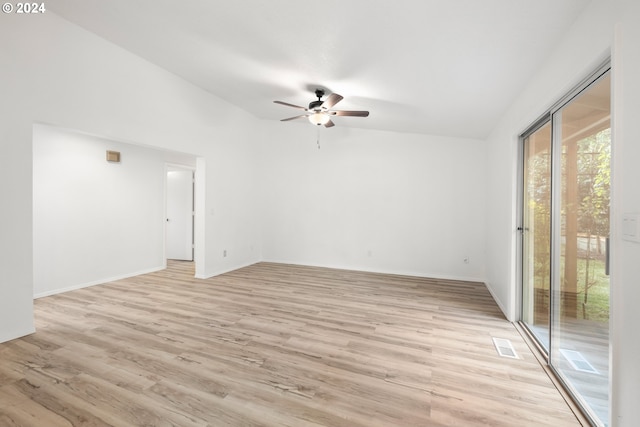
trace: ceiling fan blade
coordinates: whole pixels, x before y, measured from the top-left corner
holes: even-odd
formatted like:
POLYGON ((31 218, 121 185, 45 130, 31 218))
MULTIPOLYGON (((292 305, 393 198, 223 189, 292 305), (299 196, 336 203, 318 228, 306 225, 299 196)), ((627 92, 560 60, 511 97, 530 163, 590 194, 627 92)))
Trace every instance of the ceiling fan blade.
POLYGON ((282 119, 279 121, 289 121, 301 118, 305 118, 309 116, 306 115, 301 115, 292 117, 288 118, 282 119))
POLYGON ((305 110, 306 112, 307 108, 300 106, 284 102, 280 101, 273 101, 273 102, 278 104, 287 106, 295 108, 305 110))
POLYGON ((323 125, 327 128, 335 126, 335 123, 330 120, 329 121, 323 125))
POLYGON ((328 114, 338 116, 348 116, 361 117, 365 117, 369 116, 369 112, 367 111, 356 111, 342 110, 339 110, 335 111, 329 111, 328 114))
POLYGON ((329 109, 342 100, 343 98, 342 96, 335 93, 331 93, 326 100, 322 103, 321 108, 329 109))

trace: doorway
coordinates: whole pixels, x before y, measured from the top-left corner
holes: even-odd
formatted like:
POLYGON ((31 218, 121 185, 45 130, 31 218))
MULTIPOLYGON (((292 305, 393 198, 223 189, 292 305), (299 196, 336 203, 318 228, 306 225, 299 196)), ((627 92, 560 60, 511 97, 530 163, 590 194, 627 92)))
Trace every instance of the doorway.
POLYGON ((190 261, 194 261, 194 216, 195 212, 194 199, 194 171, 190 169, 186 169, 173 166, 168 166, 166 176, 166 258, 171 260, 190 261))
POLYGON ((610 292, 608 243, 610 224, 609 220, 611 155, 611 86, 609 68, 607 64, 561 101, 521 137, 522 164, 520 241, 521 301, 520 320, 542 351, 551 369, 595 425, 607 426, 609 422, 609 299, 610 292))

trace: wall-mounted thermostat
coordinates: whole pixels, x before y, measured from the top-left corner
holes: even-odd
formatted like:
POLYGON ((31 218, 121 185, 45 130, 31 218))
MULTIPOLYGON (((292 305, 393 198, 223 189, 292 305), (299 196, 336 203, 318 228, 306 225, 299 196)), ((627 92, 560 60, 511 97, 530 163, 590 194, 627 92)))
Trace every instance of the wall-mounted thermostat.
POLYGON ((623 215, 622 228, 622 239, 624 240, 636 242, 640 243, 640 213, 627 213, 623 215))

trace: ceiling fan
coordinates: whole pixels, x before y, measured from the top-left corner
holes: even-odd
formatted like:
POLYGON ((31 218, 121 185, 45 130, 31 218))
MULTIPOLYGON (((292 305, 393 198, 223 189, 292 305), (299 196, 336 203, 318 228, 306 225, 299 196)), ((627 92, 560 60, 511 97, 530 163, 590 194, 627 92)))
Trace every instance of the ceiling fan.
POLYGON ((330 110, 331 108, 344 98, 340 95, 334 93, 330 94, 323 102, 321 98, 325 95, 325 91, 321 89, 316 89, 315 94, 318 100, 311 102, 308 108, 280 101, 273 101, 275 103, 303 110, 307 113, 305 114, 283 119, 280 121, 288 121, 306 117, 313 124, 318 126, 323 125, 328 128, 335 125, 331 119, 331 116, 342 116, 365 117, 369 115, 369 111, 330 110))

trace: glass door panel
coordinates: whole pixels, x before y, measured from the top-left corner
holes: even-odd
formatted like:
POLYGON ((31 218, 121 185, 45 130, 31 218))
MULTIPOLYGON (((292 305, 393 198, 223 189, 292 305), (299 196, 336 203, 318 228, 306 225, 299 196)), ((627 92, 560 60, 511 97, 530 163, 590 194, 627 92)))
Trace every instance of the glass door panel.
POLYGON ((523 139, 523 175, 522 238, 522 321, 544 349, 548 352, 549 346, 550 311, 550 287, 551 273, 550 269, 551 207, 551 124, 549 121, 523 139))
POLYGON ((553 115, 554 141, 554 155, 562 159, 554 168, 554 174, 557 209, 554 208, 554 266, 550 363, 581 404, 604 426, 608 422, 609 334, 609 279, 607 269, 607 243, 609 235, 609 189, 611 140, 610 123, 610 78, 608 72, 589 86, 553 115))

